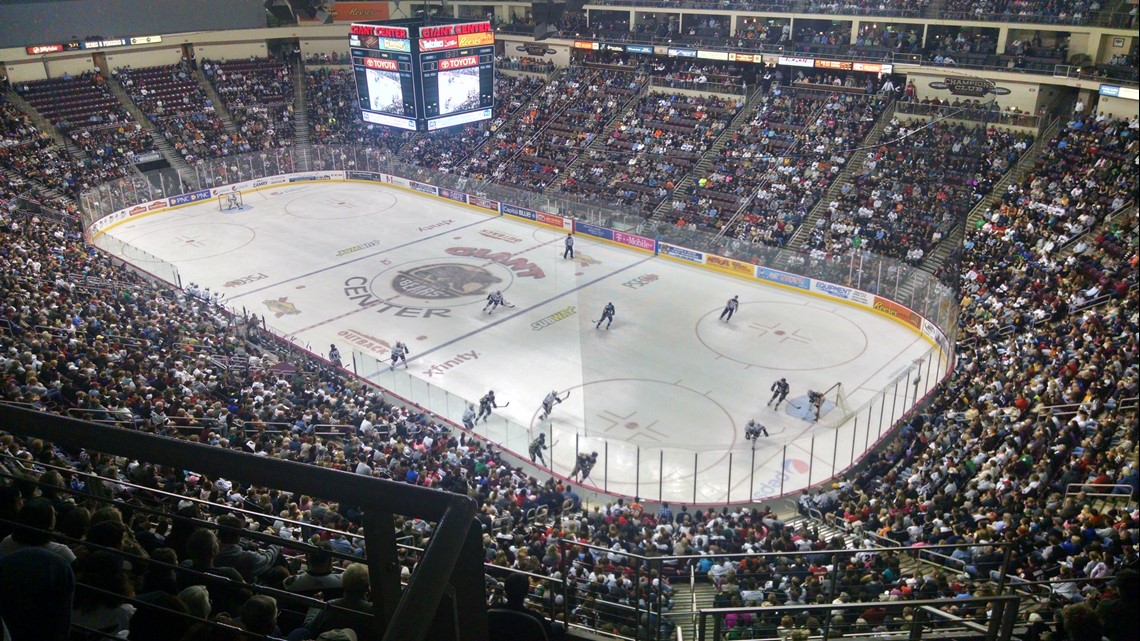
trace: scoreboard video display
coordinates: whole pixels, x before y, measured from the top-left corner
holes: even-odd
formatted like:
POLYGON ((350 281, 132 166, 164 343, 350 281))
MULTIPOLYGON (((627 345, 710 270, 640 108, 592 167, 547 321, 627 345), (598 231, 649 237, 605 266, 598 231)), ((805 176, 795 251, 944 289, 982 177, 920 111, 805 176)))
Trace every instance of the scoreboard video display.
POLYGON ((494 102, 494 36, 489 22, 451 22, 432 20, 430 24, 421 19, 378 23, 356 23, 350 26, 350 49, 363 121, 411 130, 429 131, 492 118, 494 102))

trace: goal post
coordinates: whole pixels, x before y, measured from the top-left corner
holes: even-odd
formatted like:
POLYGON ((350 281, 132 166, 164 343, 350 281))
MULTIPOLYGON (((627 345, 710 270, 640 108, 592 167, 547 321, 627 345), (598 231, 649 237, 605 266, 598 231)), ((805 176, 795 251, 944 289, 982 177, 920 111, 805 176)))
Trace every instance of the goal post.
POLYGON ((217 196, 219 211, 224 211, 237 210, 243 208, 242 191, 234 191, 221 194, 217 196))
MULTIPOLYGON (((841 383, 836 383, 821 392, 822 400, 818 423, 825 426, 838 427, 844 424, 854 412, 848 401, 847 396, 841 383)), ((814 417, 814 407, 811 411, 814 417)))

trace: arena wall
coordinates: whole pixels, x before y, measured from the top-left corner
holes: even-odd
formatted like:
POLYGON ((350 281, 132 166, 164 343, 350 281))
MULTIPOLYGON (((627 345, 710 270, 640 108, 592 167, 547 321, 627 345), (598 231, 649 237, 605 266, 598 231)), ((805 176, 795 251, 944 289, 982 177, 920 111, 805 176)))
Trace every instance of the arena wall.
POLYGON ((141 50, 130 49, 109 51, 106 57, 107 64, 110 69, 115 69, 127 66, 135 68, 164 65, 170 65, 178 63, 182 55, 180 47, 160 47, 141 50))

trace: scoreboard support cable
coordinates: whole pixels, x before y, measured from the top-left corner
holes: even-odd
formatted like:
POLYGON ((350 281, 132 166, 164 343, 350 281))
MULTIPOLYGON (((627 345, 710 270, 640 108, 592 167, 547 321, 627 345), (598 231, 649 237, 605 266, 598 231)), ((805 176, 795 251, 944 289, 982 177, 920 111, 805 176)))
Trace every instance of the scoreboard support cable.
POLYGON ((374 23, 353 23, 350 28, 350 50, 362 118, 366 122, 417 131, 429 131, 492 118, 494 103, 494 34, 489 21, 467 21, 460 19, 418 18, 374 23))

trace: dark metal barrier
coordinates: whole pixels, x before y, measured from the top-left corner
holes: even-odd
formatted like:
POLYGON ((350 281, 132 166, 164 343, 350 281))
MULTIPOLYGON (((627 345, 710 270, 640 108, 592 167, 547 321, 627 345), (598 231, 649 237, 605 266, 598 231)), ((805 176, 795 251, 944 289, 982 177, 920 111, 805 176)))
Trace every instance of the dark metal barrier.
POLYGON ((362 507, 365 543, 376 623, 384 641, 417 641, 429 638, 462 641, 484 641, 488 639, 480 530, 475 524, 476 503, 468 497, 289 461, 250 456, 244 453, 33 411, 12 405, 0 404, 0 428, 10 433, 49 440, 55 444, 75 448, 87 448, 147 462, 195 470, 212 477, 222 477, 352 504, 362 507), (405 590, 401 592, 398 556, 392 515, 402 514, 438 523, 405 590))

